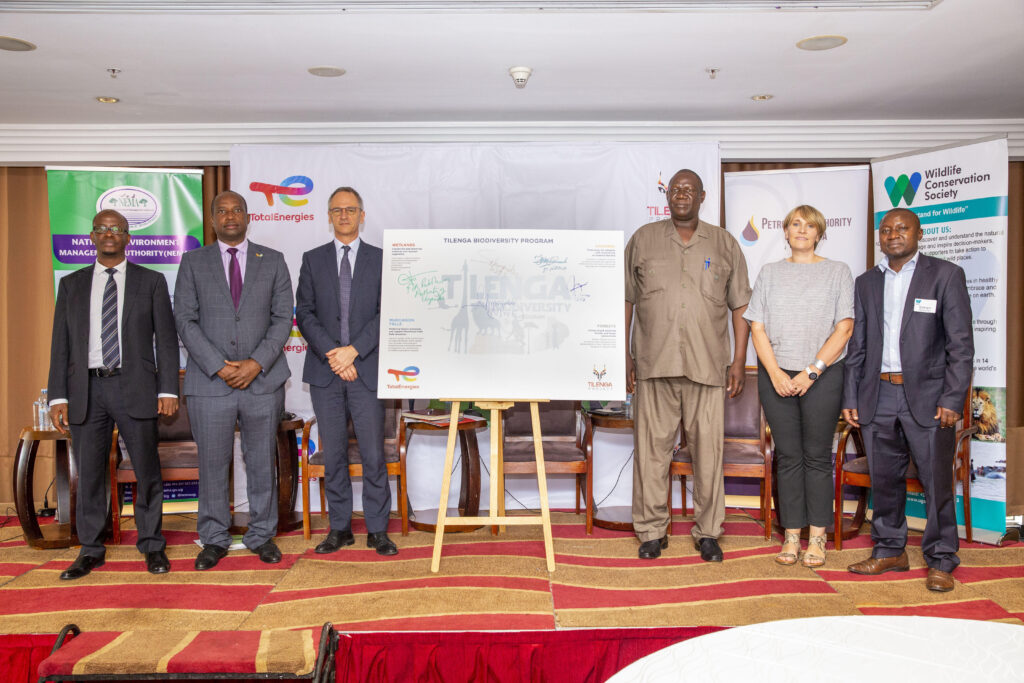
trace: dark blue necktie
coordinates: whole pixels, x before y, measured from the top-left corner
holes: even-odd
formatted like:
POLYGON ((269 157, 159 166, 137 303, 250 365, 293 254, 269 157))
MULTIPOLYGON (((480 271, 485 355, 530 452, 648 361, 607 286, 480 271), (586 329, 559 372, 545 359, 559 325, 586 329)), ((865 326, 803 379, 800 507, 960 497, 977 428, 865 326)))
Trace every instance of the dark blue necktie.
POLYGON ((101 343, 103 362, 106 368, 112 369, 120 366, 120 356, 118 336, 117 305, 117 285, 114 279, 116 268, 107 268, 108 279, 104 289, 101 313, 101 343))

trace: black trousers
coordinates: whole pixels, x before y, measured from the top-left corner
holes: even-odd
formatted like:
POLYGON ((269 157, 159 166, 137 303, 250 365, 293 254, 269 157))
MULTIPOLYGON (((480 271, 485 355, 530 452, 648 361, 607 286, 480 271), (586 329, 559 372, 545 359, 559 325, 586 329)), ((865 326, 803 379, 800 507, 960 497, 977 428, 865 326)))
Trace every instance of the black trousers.
MULTIPOLYGON (((803 396, 783 397, 777 394, 766 370, 759 363, 758 376, 759 395, 774 440, 781 525, 788 529, 799 529, 809 525, 824 527, 831 523, 833 516, 832 444, 840 412, 845 361, 841 360, 826 369, 803 396)), ((783 370, 792 377, 803 371, 783 370)))
POLYGON ((115 423, 127 448, 137 479, 136 498, 133 502, 137 533, 137 549, 143 553, 163 550, 166 544, 162 532, 162 513, 163 491, 157 445, 157 419, 136 419, 128 414, 128 404, 122 386, 123 376, 105 378, 89 377, 89 402, 85 420, 81 425, 70 424, 72 450, 79 473, 76 510, 76 532, 81 543, 80 555, 104 556, 103 534, 109 510, 109 485, 108 460, 115 423))
POLYGON ((921 426, 912 417, 903 386, 880 381, 877 407, 871 422, 861 426, 871 476, 873 516, 872 520, 873 556, 879 558, 898 556, 904 551, 907 539, 906 500, 906 474, 911 456, 918 470, 918 477, 925 492, 926 522, 921 545, 926 564, 941 571, 951 572, 959 565, 959 542, 953 493, 953 461, 956 428, 941 428, 937 425, 921 426))

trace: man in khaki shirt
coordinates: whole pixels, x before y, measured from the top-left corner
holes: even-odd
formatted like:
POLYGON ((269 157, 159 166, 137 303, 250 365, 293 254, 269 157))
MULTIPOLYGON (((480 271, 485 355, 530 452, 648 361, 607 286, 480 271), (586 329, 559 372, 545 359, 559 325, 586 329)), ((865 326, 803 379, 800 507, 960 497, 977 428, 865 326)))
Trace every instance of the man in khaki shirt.
POLYGON ((704 561, 722 561, 722 552, 717 542, 724 520, 723 440, 724 436, 724 391, 732 398, 742 390, 745 377, 745 358, 749 328, 742 316, 751 295, 746 264, 738 243, 727 231, 699 220, 699 209, 705 197, 702 181, 694 171, 684 169, 673 175, 666 192, 671 219, 643 225, 630 239, 625 252, 625 320, 630 342, 626 360, 627 390, 635 393, 635 448, 632 514, 634 529, 640 541, 639 558, 654 559, 667 547, 669 479, 672 451, 680 418, 693 460, 695 525, 692 531, 694 544, 704 561), (734 329, 734 352, 730 354, 727 323, 731 315, 734 329))

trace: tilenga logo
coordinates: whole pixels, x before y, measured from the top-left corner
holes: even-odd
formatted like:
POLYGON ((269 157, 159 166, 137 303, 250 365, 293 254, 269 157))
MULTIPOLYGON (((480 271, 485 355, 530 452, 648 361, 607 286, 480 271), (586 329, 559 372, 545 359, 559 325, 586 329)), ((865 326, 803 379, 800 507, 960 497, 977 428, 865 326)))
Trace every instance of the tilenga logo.
POLYGON ((395 381, 397 382, 403 379, 407 382, 415 382, 420 372, 419 368, 415 366, 408 366, 401 370, 393 369, 388 369, 387 372, 395 377, 395 381))
POLYGON ((606 365, 602 366, 601 370, 597 370, 596 364, 593 368, 593 373, 597 380, 601 381, 607 372, 606 365))
POLYGON ((902 199, 908 207, 912 205, 923 176, 918 172, 914 172, 909 177, 905 174, 901 174, 897 179, 892 176, 887 177, 884 182, 884 186, 888 194, 889 199, 893 207, 897 207, 902 199))
POLYGON ((662 194, 666 194, 667 190, 667 187, 663 181, 661 172, 659 170, 657 185, 658 189, 662 194))
POLYGON ((251 183, 249 187, 251 191, 263 193, 269 206, 273 206, 275 193, 285 205, 296 207, 308 204, 308 199, 293 199, 292 196, 300 196, 309 194, 314 186, 313 181, 308 176, 296 175, 285 179, 278 185, 255 181, 251 183))
POLYGON ((759 240, 760 233, 755 225, 754 217, 752 216, 741 232, 740 237, 741 242, 746 246, 752 246, 759 240))

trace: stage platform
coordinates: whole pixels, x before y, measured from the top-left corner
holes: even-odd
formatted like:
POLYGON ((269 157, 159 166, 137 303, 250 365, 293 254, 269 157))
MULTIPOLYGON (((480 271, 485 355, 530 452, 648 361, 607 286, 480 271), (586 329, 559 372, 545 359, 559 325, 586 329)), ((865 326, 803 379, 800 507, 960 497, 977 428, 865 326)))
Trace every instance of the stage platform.
MULTIPOLYGON (((678 629, 676 640, 723 627, 798 617, 865 614, 923 615, 1024 623, 1024 543, 1001 548, 979 544, 962 545, 955 591, 943 594, 926 591, 919 533, 910 535, 911 571, 866 578, 848 573, 845 567, 869 554, 870 538, 867 528, 838 553, 829 546, 827 565, 816 570, 776 565, 777 539, 766 542, 755 511, 730 510, 721 544, 726 558, 722 564, 702 563, 690 539, 690 522, 675 521, 669 547, 657 561, 637 560, 637 541, 632 534, 596 528, 586 536, 582 517, 565 511, 552 513, 556 571, 547 572, 540 528, 511 526, 497 537, 488 529, 447 536, 439 574, 429 572, 433 534, 414 531, 402 538, 396 518, 389 532, 401 552, 394 558, 382 558, 366 546, 363 520, 355 520, 356 544, 326 556, 312 552, 326 530, 321 525, 307 542, 299 530, 276 538, 285 558, 279 565, 265 565, 248 550, 234 551, 211 571, 195 572, 195 521, 189 515, 165 517, 171 573, 159 576, 149 575, 136 548, 130 520, 121 547, 108 547, 105 565, 83 579, 64 583, 57 578, 77 554, 77 549, 37 550, 25 546, 15 518, 0 530, 0 634, 56 634, 65 624, 75 623, 84 631, 126 631, 172 629, 261 631, 315 627, 331 621, 338 631, 386 642, 388 631, 397 647, 401 631, 435 632, 427 639, 442 643, 446 632, 560 632, 559 641, 569 643, 576 629, 678 629)), ((577 640, 599 635, 580 631, 577 640)))

